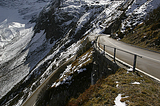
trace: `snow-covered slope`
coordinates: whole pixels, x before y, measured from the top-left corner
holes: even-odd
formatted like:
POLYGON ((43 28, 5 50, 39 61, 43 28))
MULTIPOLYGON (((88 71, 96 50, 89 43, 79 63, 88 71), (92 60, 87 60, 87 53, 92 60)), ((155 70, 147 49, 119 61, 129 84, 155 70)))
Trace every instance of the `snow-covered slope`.
POLYGON ((122 32, 125 31, 126 27, 131 27, 131 28, 141 23, 141 21, 142 23, 144 19, 147 14, 148 13, 159 6, 160 4, 160 0, 133 0, 132 6, 131 4, 125 12, 126 16, 126 19, 123 20, 121 30, 122 32))
MULTIPOLYGON (((34 24, 29 23, 30 19, 36 16, 38 12, 40 12, 42 8, 46 5, 49 0, 42 1, 32 0, 27 0, 29 1, 23 0, 13 0, 15 1, 7 0, 1 0, 0 3, 0 15, 1 13, 0 20, 0 84, 1 82, 0 91, 0 98, 8 92, 15 85, 20 81, 28 74, 31 67, 28 66, 28 64, 24 64, 26 61, 26 57, 28 54, 29 50, 22 52, 26 47, 31 40, 33 36, 34 33, 32 29, 33 29, 34 24)), ((33 49, 35 49, 34 46, 33 49)))
POLYGON ((39 85, 43 80, 61 64, 74 56, 77 51, 81 45, 79 40, 86 35, 101 33, 109 33, 113 32, 107 29, 120 29, 123 33, 127 27, 133 27, 138 24, 142 22, 147 13, 158 6, 160 2, 159 0, 97 0, 0 0, 0 14, 2 14, 0 17, 0 86, 0 99, 5 95, 3 104, 6 104, 8 100, 13 100, 15 96, 19 94, 16 92, 22 92, 25 94, 19 98, 22 100, 21 102, 35 90, 35 86, 39 85), (15 88, 15 93, 10 93, 14 96, 11 97, 6 95, 14 86, 21 81, 19 87, 22 83, 23 88, 15 88), (121 24, 116 25, 115 21, 121 24), (113 26, 117 26, 116 28, 113 26))

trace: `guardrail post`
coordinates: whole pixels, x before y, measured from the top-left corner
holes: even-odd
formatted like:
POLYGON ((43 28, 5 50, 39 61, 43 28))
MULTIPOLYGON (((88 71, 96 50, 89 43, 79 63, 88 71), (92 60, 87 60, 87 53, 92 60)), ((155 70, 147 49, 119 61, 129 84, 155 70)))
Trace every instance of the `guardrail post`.
POLYGON ((105 44, 104 46, 104 56, 105 54, 105 44))
POLYGON ((115 61, 116 54, 116 48, 114 48, 114 63, 116 60, 115 61))
POLYGON ((133 72, 135 72, 136 64, 137 55, 134 55, 134 59, 133 68, 133 72))

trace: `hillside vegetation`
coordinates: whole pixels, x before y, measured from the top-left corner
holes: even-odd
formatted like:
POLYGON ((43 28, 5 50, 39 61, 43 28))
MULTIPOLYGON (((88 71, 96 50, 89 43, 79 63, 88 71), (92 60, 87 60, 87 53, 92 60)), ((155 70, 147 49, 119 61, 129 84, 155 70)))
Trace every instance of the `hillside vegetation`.
POLYGON ((130 106, 159 106, 160 104, 160 98, 159 100, 160 94, 160 86, 148 77, 139 73, 128 72, 125 70, 121 68, 116 73, 109 76, 105 78, 100 79, 95 85, 91 85, 88 89, 77 98, 73 98, 68 102, 67 106, 112 106, 116 104, 116 106, 124 106, 125 105, 119 105, 121 104, 123 104, 130 106), (117 105, 118 102, 121 103, 118 105, 117 105), (119 101, 118 99, 119 96, 119 101))
POLYGON ((122 41, 127 43, 131 44, 144 48, 151 50, 157 51, 160 52, 160 7, 156 8, 158 9, 155 9, 149 13, 145 19, 144 18, 144 22, 136 26, 133 30, 129 28, 123 33, 125 34, 123 34, 119 32, 119 35, 118 36, 122 38, 122 41))

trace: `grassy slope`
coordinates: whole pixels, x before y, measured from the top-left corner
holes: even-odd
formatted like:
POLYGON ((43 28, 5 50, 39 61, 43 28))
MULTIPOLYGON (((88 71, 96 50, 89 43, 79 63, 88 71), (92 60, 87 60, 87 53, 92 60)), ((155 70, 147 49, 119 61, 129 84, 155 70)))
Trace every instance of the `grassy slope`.
POLYGON ((144 48, 151 50, 157 51, 160 52, 160 23, 154 23, 154 24, 146 26, 147 25, 142 24, 138 25, 133 31, 133 32, 128 33, 128 35, 121 40, 121 41, 131 44, 144 48))
POLYGON ((68 106, 78 106, 82 105, 87 106, 104 106, 104 105, 108 106, 112 106, 115 104, 114 101, 118 94, 122 94, 122 97, 129 96, 126 98, 122 98, 121 101, 124 102, 124 101, 130 106, 149 106, 151 105, 156 106, 160 105, 160 86, 155 82, 146 76, 139 73, 131 73, 133 72, 127 73, 127 71, 123 69, 118 69, 120 70, 116 72, 116 74, 111 75, 106 78, 100 79, 95 85, 91 85, 89 89, 88 89, 77 98, 73 98, 69 101, 68 106), (141 84, 131 84, 135 82, 139 82, 141 84))

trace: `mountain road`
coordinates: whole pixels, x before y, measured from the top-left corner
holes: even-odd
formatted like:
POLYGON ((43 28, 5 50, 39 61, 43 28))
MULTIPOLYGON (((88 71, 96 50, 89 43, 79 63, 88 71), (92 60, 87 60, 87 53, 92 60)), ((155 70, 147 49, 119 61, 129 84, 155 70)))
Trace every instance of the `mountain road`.
MULTIPOLYGON (((142 73, 146 74, 151 77, 159 81, 160 77, 160 53, 157 53, 143 49, 132 46, 127 44, 120 41, 115 40, 111 38, 109 38, 109 35, 101 34, 103 35, 99 35, 98 39, 98 43, 105 45, 111 46, 111 47, 115 47, 113 48, 107 47, 107 46, 105 47, 105 51, 113 56, 114 54, 114 48, 115 48, 127 51, 137 55, 142 56, 142 58, 137 57, 136 68, 142 72, 142 73)), ((127 53, 124 52, 119 50, 116 50, 116 58, 117 58, 126 63, 130 65, 131 66, 133 66, 134 56, 134 55, 127 53)), ((103 50, 103 46, 99 46, 102 48, 103 50)))

